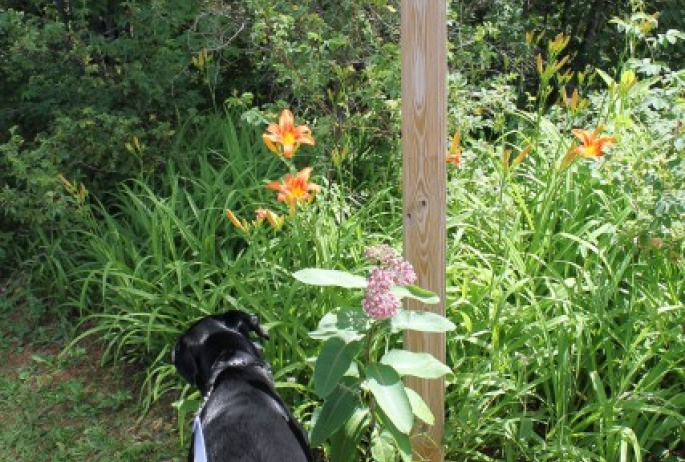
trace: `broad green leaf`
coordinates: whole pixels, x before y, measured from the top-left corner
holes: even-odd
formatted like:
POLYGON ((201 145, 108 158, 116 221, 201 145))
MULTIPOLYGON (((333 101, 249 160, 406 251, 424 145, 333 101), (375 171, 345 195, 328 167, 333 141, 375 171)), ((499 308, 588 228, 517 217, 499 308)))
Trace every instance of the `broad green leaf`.
POLYGON ((355 411, 359 409, 360 403, 358 393, 354 391, 359 385, 349 379, 342 383, 326 398, 320 412, 318 413, 316 421, 311 431, 310 440, 312 446, 319 446, 339 429, 354 415, 355 411))
POLYGON ((324 398, 330 394, 336 387, 341 379, 350 368, 351 365, 361 349, 361 343, 356 341, 348 343, 337 337, 332 337, 325 342, 317 359, 315 364, 314 375, 314 388, 316 393, 319 397, 324 398))
POLYGON ((410 298, 418 300, 426 304, 435 304, 439 302, 440 298, 435 293, 417 286, 411 285, 405 286, 396 286, 392 287, 391 292, 400 298, 410 298))
POLYGON ((321 319, 316 330, 309 333, 312 338, 323 340, 333 337, 339 337, 348 342, 361 339, 369 328, 371 324, 369 316, 365 313, 361 307, 343 308, 325 314, 321 319))
POLYGON ((427 403, 423 399, 417 392, 410 388, 406 387, 405 390, 407 393, 411 406, 413 414, 418 418, 424 422, 430 425, 434 424, 435 420, 434 416, 427 403))
POLYGON ((373 439, 371 447, 371 452, 374 462, 394 462, 396 453, 395 444, 392 434, 388 431, 382 431, 380 435, 376 435, 373 439))
POLYGON ((407 330, 411 330, 425 332, 435 332, 439 333, 451 331, 456 329, 456 325, 446 318, 436 313, 428 312, 423 312, 404 310, 399 310, 391 319, 391 327, 394 331, 407 330))
POLYGON ((393 368, 384 364, 377 363, 373 363, 366 368, 367 379, 366 384, 376 400, 377 404, 394 424, 400 432, 408 434, 411 430, 413 423, 413 415, 410 403, 403 384, 399 375, 393 368))
POLYGON ((399 430, 393 422, 385 414, 382 409, 377 409, 376 412, 385 429, 393 436, 396 446, 399 451, 401 458, 403 462, 412 462, 412 449, 410 435, 399 430))
POLYGON ((181 399, 172 403, 172 406, 176 408, 178 412, 184 415, 188 413, 195 413, 200 407, 204 400, 200 397, 195 398, 191 398, 181 399))
POLYGON ((367 282, 366 278, 343 271, 337 270, 314 268, 306 268, 293 273, 293 277, 304 283, 317 286, 331 286, 354 289, 363 288, 367 287, 367 282))
POLYGON ((347 421, 344 426, 337 431, 330 439, 330 462, 353 462, 360 459, 358 455, 358 447, 367 427, 370 423, 369 408, 358 408, 354 413, 347 421))
POLYGON ((439 378, 451 372, 450 368, 428 353, 420 353, 403 350, 394 349, 385 354, 381 360, 381 363, 390 366, 398 372, 401 376, 410 375, 423 378, 432 379, 439 378))

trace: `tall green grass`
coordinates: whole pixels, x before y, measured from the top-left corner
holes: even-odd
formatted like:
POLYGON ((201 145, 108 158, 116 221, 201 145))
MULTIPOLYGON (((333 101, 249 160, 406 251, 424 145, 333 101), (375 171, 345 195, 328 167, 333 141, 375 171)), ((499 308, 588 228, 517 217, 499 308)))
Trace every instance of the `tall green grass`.
MULTIPOLYGON (((230 209, 250 221, 257 207, 276 207, 275 193, 264 188, 267 180, 279 178, 284 173, 282 161, 263 147, 260 130, 245 125, 238 129, 231 116, 216 116, 191 138, 192 144, 178 147, 193 154, 185 164, 170 163, 162 176, 130 182, 121 186, 108 210, 98 209, 99 223, 93 229, 80 235, 83 251, 89 255, 77 269, 81 290, 77 305, 85 317, 85 329, 79 338, 95 335, 105 343, 107 357, 119 359, 146 358, 150 364, 147 384, 148 403, 181 384, 169 362, 170 350, 179 334, 194 321, 206 315, 230 309, 242 309, 258 314, 273 335, 264 347, 279 386, 307 392, 310 370, 308 362, 314 351, 314 344, 308 337, 334 296, 295 283, 291 276, 292 271, 308 266, 349 267, 360 261, 366 229, 398 234, 399 228, 389 229, 378 222, 384 215, 393 216, 398 201, 382 189, 365 198, 364 207, 347 198, 339 184, 328 183, 314 202, 300 209, 279 232, 265 225, 255 226, 247 236, 232 226, 225 216, 225 210, 230 209)), ((326 183, 328 179, 318 177, 317 182, 326 183)))
POLYGON ((455 175, 450 184, 449 239, 450 314, 461 321, 462 333, 448 339, 448 352, 457 376, 448 393, 447 449, 450 460, 618 461, 669 460, 665 455, 683 450, 685 395, 685 341, 682 324, 685 296, 685 266, 681 257, 674 260, 667 249, 644 248, 634 234, 624 232, 637 213, 630 196, 621 186, 607 182, 601 166, 578 162, 565 171, 556 162, 563 149, 553 150, 555 136, 546 134, 547 143, 514 171, 501 168, 500 156, 486 150, 477 168, 490 172, 486 175, 455 175))

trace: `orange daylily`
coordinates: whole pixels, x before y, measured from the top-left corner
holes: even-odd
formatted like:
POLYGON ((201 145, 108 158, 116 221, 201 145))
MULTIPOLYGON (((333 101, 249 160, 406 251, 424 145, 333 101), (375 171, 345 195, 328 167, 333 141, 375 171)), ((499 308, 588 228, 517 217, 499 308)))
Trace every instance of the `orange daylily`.
POLYGON ((229 221, 237 228, 246 233, 248 233, 252 227, 261 223, 266 219, 273 228, 277 230, 281 228, 285 221, 285 216, 279 216, 270 210, 261 208, 256 210, 256 220, 249 224, 247 220, 238 218, 231 209, 227 209, 225 213, 229 221))
POLYGON ((457 167, 460 166, 462 154, 462 151, 460 145, 460 132, 456 132, 453 138, 449 152, 449 153, 446 159, 447 163, 451 163, 457 167))
POLYGON ((308 183, 312 168, 308 167, 302 170, 295 175, 286 175, 282 184, 277 181, 272 181, 266 187, 279 192, 277 198, 279 202, 285 202, 293 210, 297 203, 305 200, 310 202, 313 197, 311 193, 315 193, 320 191, 320 187, 312 183, 308 183))
POLYGON ((598 160, 604 155, 604 149, 613 146, 616 142, 615 137, 598 137, 604 127, 600 126, 592 132, 582 129, 573 129, 572 133, 581 141, 580 145, 575 147, 570 150, 562 162, 563 167, 567 166, 578 156, 598 160))
POLYGON ((579 155, 585 158, 590 158, 599 159, 603 154, 603 149, 614 145, 617 140, 613 137, 598 137, 602 130, 601 126, 591 133, 590 131, 581 129, 573 129, 572 132, 576 137, 580 139, 582 144, 575 149, 579 155))
POLYGON ((282 153, 286 158, 290 159, 301 144, 305 144, 314 145, 315 143, 310 130, 306 125, 295 126, 293 114, 288 109, 284 109, 279 120, 279 124, 272 123, 268 125, 267 132, 263 134, 263 139, 268 148, 275 153, 280 154, 281 150, 277 145, 282 145, 282 153))

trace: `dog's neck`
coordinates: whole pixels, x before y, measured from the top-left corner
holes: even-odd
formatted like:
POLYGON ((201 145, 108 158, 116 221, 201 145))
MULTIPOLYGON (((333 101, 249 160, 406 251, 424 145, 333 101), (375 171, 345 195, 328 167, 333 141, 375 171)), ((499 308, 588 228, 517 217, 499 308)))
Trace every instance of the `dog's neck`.
POLYGON ((221 381, 221 376, 230 372, 233 376, 238 375, 245 381, 249 383, 256 389, 263 393, 267 398, 273 410, 279 413, 286 421, 290 422, 290 414, 285 405, 273 388, 273 378, 271 374, 270 368, 267 363, 253 355, 245 353, 243 354, 232 354, 227 358, 228 354, 221 356, 216 360, 212 369, 212 374, 208 386, 207 392, 204 396, 204 401, 196 416, 200 416, 206 404, 209 400, 216 387, 221 381))
POLYGON ((217 383, 220 376, 228 371, 239 371, 244 374, 247 381, 252 377, 258 380, 263 380, 269 383, 273 380, 267 363, 250 353, 249 352, 233 352, 219 355, 212 365, 210 377, 207 384, 207 389, 204 395, 205 402, 208 400, 217 383))

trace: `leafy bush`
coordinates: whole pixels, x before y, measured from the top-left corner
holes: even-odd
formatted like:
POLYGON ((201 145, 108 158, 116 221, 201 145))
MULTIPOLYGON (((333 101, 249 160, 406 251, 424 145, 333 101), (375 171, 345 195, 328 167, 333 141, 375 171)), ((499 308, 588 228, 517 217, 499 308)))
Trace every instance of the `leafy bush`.
POLYGON ((121 180, 158 170, 166 159, 178 116, 186 118, 205 101, 202 79, 190 67, 193 42, 183 39, 195 12, 184 2, 159 2, 144 10, 134 4, 116 7, 115 2, 90 1, 86 2, 34 2, 30 5, 18 4, 0 12, 0 77, 6 90, 1 96, 0 147, 5 154, 0 160, 3 183, 0 204, 3 208, 2 232, 13 240, 13 246, 1 246, 6 258, 11 248, 12 258, 6 264, 19 260, 28 240, 36 240, 38 231, 54 231, 74 220, 57 175, 83 183, 92 194, 101 197, 121 180), (69 11, 57 11, 53 5, 66 5, 69 11))
POLYGON ((593 166, 577 164, 561 172, 543 156, 527 159, 511 176, 501 170, 499 157, 482 152, 482 158, 491 158, 494 171, 486 176, 462 172, 451 180, 449 285, 452 294, 449 309, 452 319, 461 319, 462 332, 449 338, 448 351, 457 374, 448 397, 447 448, 452 457, 485 460, 620 460, 630 452, 636 458, 678 450, 683 437, 680 425, 685 390, 673 379, 684 372, 681 316, 676 313, 683 308, 682 261, 672 261, 666 249, 642 249, 639 243, 621 231, 636 214, 629 196, 617 185, 607 184, 593 166), (659 289, 667 279, 669 291, 659 289))

